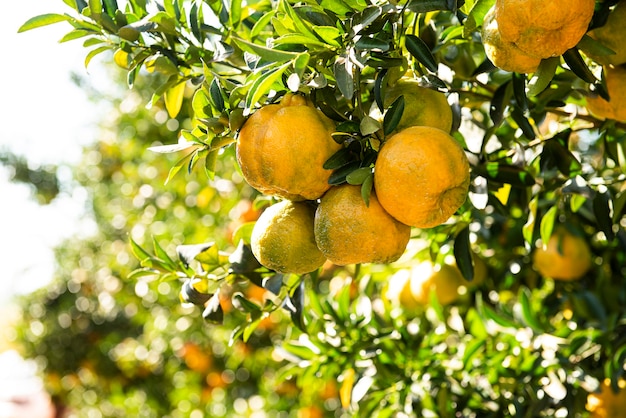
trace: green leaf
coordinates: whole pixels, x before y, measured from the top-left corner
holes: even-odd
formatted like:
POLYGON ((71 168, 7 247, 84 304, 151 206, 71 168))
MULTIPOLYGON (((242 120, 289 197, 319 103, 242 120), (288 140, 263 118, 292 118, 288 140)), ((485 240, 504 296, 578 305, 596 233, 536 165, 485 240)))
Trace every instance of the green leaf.
POLYGON ((543 243, 546 244, 548 243, 553 231, 556 218, 558 211, 557 206, 552 206, 544 215, 541 220, 540 225, 540 236, 543 243))
POLYGON ((246 109, 251 109, 272 87, 275 82, 279 80, 284 72, 291 66, 291 61, 278 67, 272 68, 262 73, 259 73, 253 83, 246 97, 246 109))
POLYGON ((275 39, 273 43, 277 46, 280 45, 302 45, 311 49, 315 47, 330 48, 325 42, 321 41, 316 38, 312 38, 301 34, 295 33, 289 33, 281 36, 275 39))
POLYGON ((613 202, 613 222, 617 224, 625 212, 626 206, 626 189, 617 195, 613 202))
POLYGON ((310 360, 316 357, 317 353, 315 352, 309 347, 295 341, 286 341, 282 343, 282 348, 289 353, 297 357, 302 360, 310 360))
POLYGON ((346 182, 346 178, 348 174, 357 169, 360 168, 360 161, 354 161, 336 169, 331 175, 328 181, 329 184, 333 185, 337 185, 342 184, 346 182))
POLYGON ((418 13, 424 13, 432 11, 443 10, 449 10, 449 0, 410 0, 407 5, 407 9, 413 12, 418 13))
POLYGON ((404 110, 405 105, 404 96, 400 95, 389 107, 386 112, 383 121, 383 128, 385 135, 391 134, 397 127, 402 117, 404 110))
POLYGON ((35 16, 29 19, 23 24, 22 24, 18 30, 18 34, 19 33, 45 26, 64 21, 70 21, 74 20, 71 16, 64 15, 52 13, 35 16))
POLYGON ((285 12, 292 22, 294 26, 295 32, 302 35, 303 37, 315 40, 316 36, 309 24, 302 19, 287 0, 281 0, 277 10, 285 12))
POLYGON ((215 245, 212 241, 211 243, 195 244, 179 245, 175 248, 180 261, 186 266, 189 266, 196 257, 203 252, 215 245))
POLYGON ((521 130, 525 137, 529 140, 535 139, 536 135, 532 126, 529 121, 520 108, 516 106, 511 110, 511 116, 521 130))
POLYGON ((358 40, 355 44, 355 47, 359 50, 372 50, 385 51, 389 50, 390 46, 388 41, 375 38, 363 37, 358 40))
POLYGON ((146 148, 150 151, 165 154, 169 153, 173 153, 188 149, 193 146, 197 146, 198 144, 194 142, 180 142, 175 144, 155 146, 146 148))
POLYGON ((361 186, 361 196, 367 207, 369 207, 370 198, 371 192, 373 188, 373 181, 374 177, 371 174, 367 177, 366 177, 361 186))
POLYGON ((531 291, 526 286, 521 286, 519 292, 518 297, 521 308, 521 316, 524 323, 537 332, 543 332, 543 327, 536 317, 532 310, 531 301, 531 291))
POLYGON ((214 78, 211 83, 209 89, 211 103, 219 112, 223 112, 225 109, 224 104, 225 104, 220 85, 217 78, 214 78))
POLYGON ((131 249, 136 258, 140 261, 147 259, 151 257, 151 255, 138 244, 136 243, 132 237, 129 237, 129 241, 131 245, 131 249))
POLYGON ((240 25, 242 18, 242 0, 231 0, 230 2, 229 15, 230 27, 236 29, 240 25))
POLYGON ((470 241, 470 235, 469 224, 459 232, 455 238, 453 250, 457 265, 463 276, 468 281, 472 281, 474 278, 474 266, 470 241))
POLYGON ((346 176, 346 180, 348 184, 355 185, 361 185, 368 177, 372 175, 371 168, 367 167, 363 167, 355 170, 346 176))
POLYGON ((170 180, 179 172, 182 167, 187 165, 188 161, 193 157, 194 152, 190 152, 183 157, 175 163, 175 165, 170 168, 169 172, 164 184, 167 185, 170 180))
POLYGON ((407 34, 405 40, 405 45, 410 54, 414 57, 430 71, 433 72, 437 72, 438 67, 435 59, 425 42, 418 37, 411 34, 407 34))
POLYGON ((228 259, 230 265, 230 269, 233 273, 240 274, 248 273, 256 270, 262 266, 257 260, 253 254, 250 245, 246 244, 244 240, 240 239, 236 249, 231 254, 228 259))
POLYGON ((612 241, 615 236, 613 229, 612 219, 610 215, 610 199, 607 193, 597 193, 592 202, 593 204, 593 210, 597 223, 598 229, 604 233, 608 241, 612 241))
POLYGON ((513 73, 512 78, 513 93, 517 104, 521 111, 526 111, 528 108, 528 101, 526 95, 526 74, 513 73))
POLYGON ((476 31, 476 29, 483 25, 484 17, 492 6, 495 4, 495 0, 477 0, 473 5, 464 23, 464 37, 467 38, 471 37, 472 33, 476 31))
POLYGON ((97 55, 106 51, 110 51, 113 47, 109 46, 101 46, 90 51, 86 56, 84 62, 85 67, 87 68, 91 60, 97 55))
POLYGON ((354 161, 354 157, 351 151, 347 148, 342 148, 336 152, 323 164, 323 168, 333 170, 343 166, 349 163, 354 161))
POLYGON ((533 239, 536 220, 537 209, 538 203, 538 196, 535 196, 529 203, 529 212, 527 221, 522 228, 522 232, 525 240, 532 248, 534 241, 533 239))
POLYGON ((498 87, 494 93, 493 97, 490 104, 489 114, 494 124, 494 126, 498 126, 502 121, 504 117, 504 113, 506 109, 510 92, 509 86, 511 81, 507 81, 498 87))
POLYGON ((543 59, 528 83, 528 89, 527 93, 528 97, 533 97, 544 91, 550 84, 555 74, 560 62, 559 57, 551 57, 553 58, 543 59))
POLYGON ((494 161, 485 163, 474 168, 475 173, 491 180, 501 183, 509 184, 520 187, 526 187, 534 185, 536 181, 532 175, 526 170, 520 167, 494 161))
POLYGON ((175 269, 176 265, 176 264, 158 242, 154 236, 152 240, 153 242, 153 247, 155 252, 155 256, 157 257, 164 262, 167 266, 173 268, 171 269, 175 269))
POLYGON ((284 51, 269 48, 249 42, 240 38, 233 37, 232 39, 237 45, 242 50, 258 56, 267 62, 280 63, 296 59, 299 53, 295 52, 284 51))
POLYGON ((478 338, 474 338, 469 341, 466 345, 463 355, 463 359, 464 369, 469 370, 472 366, 471 362, 474 357, 478 354, 485 345, 486 341, 483 339, 478 338))
POLYGON ((333 66, 333 71, 335 78, 337 82, 337 86, 342 94, 346 99, 351 100, 354 94, 354 89, 355 89, 352 69, 353 65, 351 61, 346 56, 338 57, 333 66))
POLYGON ((586 82, 591 83, 595 83, 597 80, 584 61, 576 47, 568 50, 563 54, 564 60, 571 70, 575 74, 581 79, 586 82))
POLYGON ((164 94, 165 106, 170 118, 175 118, 180 111, 182 106, 186 84, 186 80, 183 80, 168 89, 164 94))
POLYGON ((206 304, 206 306, 202 314, 203 319, 210 323, 221 324, 223 323, 224 315, 223 309, 220 304, 219 293, 215 293, 209 300, 206 304))
POLYGON ((251 240, 251 234, 255 224, 255 222, 246 222, 238 227, 233 233, 233 237, 232 238, 233 242, 237 242, 242 241, 247 244, 250 244, 251 240))
POLYGON ((576 46, 587 54, 592 56, 599 57, 614 55, 616 54, 616 52, 602 44, 602 43, 586 34, 585 34, 576 46))
POLYGON ((272 19, 275 15, 275 9, 262 15, 259 19, 254 25, 250 33, 249 38, 252 39, 256 37, 270 25, 272 19))
POLYGON ((338 48, 341 47, 341 42, 339 41, 344 33, 343 31, 335 27, 331 26, 313 26, 312 28, 317 35, 327 44, 338 48))
POLYGON ((59 41, 61 43, 81 38, 87 36, 88 36, 96 34, 92 31, 80 29, 76 29, 69 32, 62 37, 59 41))

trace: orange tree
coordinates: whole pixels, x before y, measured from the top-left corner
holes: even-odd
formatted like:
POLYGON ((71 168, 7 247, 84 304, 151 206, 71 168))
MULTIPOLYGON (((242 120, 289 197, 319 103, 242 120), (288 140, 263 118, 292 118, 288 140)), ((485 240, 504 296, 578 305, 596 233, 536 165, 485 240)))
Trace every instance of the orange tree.
MULTIPOLYGON (((586 32, 602 27, 623 1, 554 2, 501 0, 469 1, 237 1, 228 2, 167 0, 162 2, 66 1, 72 12, 34 17, 21 30, 67 21, 73 28, 62 40, 82 39, 88 50, 86 64, 97 54, 112 50, 115 62, 127 71, 127 83, 132 86, 148 73, 159 74, 163 82, 152 89, 151 105, 163 104, 171 118, 188 111, 191 121, 179 131, 178 142, 153 144, 152 152, 180 155, 167 174, 168 185, 184 167, 192 177, 199 166, 217 192, 225 174, 250 180, 245 166, 233 173, 235 147, 258 112, 299 95, 303 112, 335 125, 331 135, 339 149, 323 162, 329 189, 357 187, 366 208, 379 195, 394 196, 379 202, 398 221, 413 225, 403 256, 388 264, 369 263, 341 266, 329 263, 307 274, 278 273, 257 263, 249 246, 254 223, 243 223, 233 234, 233 243, 224 242, 217 227, 205 236, 172 233, 170 245, 148 247, 135 238, 128 241, 141 264, 125 280, 160 279, 149 283, 177 283, 183 303, 198 305, 206 321, 232 326, 231 344, 249 341, 268 318, 281 317, 286 331, 272 339, 274 358, 283 361, 278 378, 293 381, 304 395, 323 381, 336 381, 340 402, 322 402, 316 411, 359 416, 586 416, 586 397, 608 378, 617 392, 626 360, 626 311, 625 155, 626 127, 618 110, 604 114, 587 108, 587 101, 621 102, 624 86, 604 78, 625 64, 613 61, 603 68, 604 57, 621 54, 586 32), (377 181, 377 156, 399 129, 403 138, 431 131, 465 151, 449 165, 433 145, 412 144, 421 151, 397 155, 389 168, 410 167, 377 181), (462 276, 451 304, 442 304, 431 287, 429 303, 407 308, 403 303, 427 280, 416 266, 423 260, 454 266, 462 276), (572 281, 532 263, 540 249, 542 263, 570 266, 569 253, 590 260, 572 281), (396 86, 411 82, 445 96, 448 107, 413 88, 398 96, 396 86), (251 282, 268 290, 263 300, 253 300, 232 287, 251 282), (416 204, 430 208, 422 215, 430 222, 404 220, 404 214, 416 204), (438 110, 420 120, 416 102, 438 110), (409 283, 408 290, 388 289, 392 282, 409 283), (570 237, 551 242, 553 229, 570 237), (469 286, 481 264, 481 283, 469 286), (408 183, 424 176, 429 180, 407 188, 408 183), (442 121, 447 115, 452 110, 450 129, 442 121), (411 280, 390 280, 397 275, 408 275, 411 280), (427 155, 416 162, 412 154, 427 155)), ((297 154, 285 150, 310 129, 311 117, 274 128, 272 120, 252 127, 267 130, 259 137, 276 143, 262 151, 257 163, 266 181, 291 170, 298 179, 317 167, 315 147, 297 154)), ((256 198, 257 209, 280 197, 303 201, 315 208, 324 195, 306 196, 290 188, 256 198)), ((355 240, 352 251, 360 254, 371 242, 355 240)), ((389 235, 379 231, 376 250, 388 243, 389 235)), ((181 201, 200 197, 193 187, 181 201)))

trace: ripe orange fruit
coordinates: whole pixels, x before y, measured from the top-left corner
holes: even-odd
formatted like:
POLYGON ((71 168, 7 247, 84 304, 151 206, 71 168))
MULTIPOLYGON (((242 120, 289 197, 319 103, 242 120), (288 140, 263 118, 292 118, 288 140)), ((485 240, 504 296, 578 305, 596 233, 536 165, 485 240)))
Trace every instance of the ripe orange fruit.
POLYGON ((495 7, 495 16, 501 37, 504 42, 512 43, 526 54, 541 59, 561 55, 578 43, 586 32, 594 12, 595 0, 496 0, 495 7))
POLYGON ((284 200, 267 208, 261 215, 254 226, 251 236, 251 248, 254 255, 263 266, 281 273, 288 273, 301 274, 308 273, 317 269, 327 260, 316 245, 313 231, 315 208, 309 203, 284 200))
POLYGON ((604 25, 589 32, 588 35, 597 40, 603 45, 609 48, 616 53, 612 55, 592 56, 596 61, 604 65, 612 65, 617 66, 626 63, 626 2, 618 2, 609 15, 604 25))
POLYGON ((600 118, 607 119, 613 119, 622 122, 626 121, 626 68, 622 67, 612 67, 608 66, 604 67, 605 73, 606 86, 611 101, 607 101, 599 96, 587 98, 587 108, 592 114, 600 118))
POLYGON ((384 102, 385 107, 390 106, 401 94, 404 98, 404 111, 395 131, 400 131, 408 127, 415 126, 429 126, 437 128, 450 133, 452 125, 452 111, 445 94, 432 89, 420 86, 418 82, 410 79, 402 79, 386 90, 384 102))
POLYGON ((265 194, 278 196, 292 200, 316 200, 329 188, 328 180, 332 172, 323 168, 324 162, 342 147, 331 136, 335 129, 334 123, 302 96, 288 93, 280 103, 265 106, 256 111, 244 124, 240 132, 236 146, 237 158, 244 177, 251 186, 265 194))
POLYGON ((553 232, 548 242, 545 246, 536 249, 533 255, 533 263, 535 268, 542 276, 551 278, 557 280, 570 281, 582 278, 592 265, 592 255, 587 241, 582 237, 575 235, 563 226, 558 226, 553 232))
POLYGON ((314 233, 317 245, 326 258, 335 264, 342 265, 361 263, 389 263, 397 260, 403 253, 410 238, 410 227, 399 222, 389 215, 378 202, 375 191, 370 194, 368 207, 363 200, 359 186, 345 184, 330 189, 322 198, 315 215, 314 233))
POLYGON ((503 40, 499 29, 498 23, 495 19, 495 9, 491 8, 484 18, 482 30, 482 38, 484 45, 486 54, 490 61, 497 67, 506 71, 521 73, 530 73, 535 72, 541 61, 541 59, 527 54, 518 48, 514 43, 503 40))
POLYGON ((605 379, 601 385, 599 393, 592 393, 588 395, 586 409, 591 412, 591 418, 622 418, 626 417, 626 380, 622 379, 618 380, 618 385, 619 389, 618 393, 613 392, 609 379, 605 379))
POLYGON ((375 164, 374 182, 378 201, 389 214, 404 224, 421 228, 433 227, 444 222, 464 203, 468 192, 470 177, 468 160, 462 148, 454 138, 440 129, 420 126, 408 128, 390 137, 382 146, 375 164))

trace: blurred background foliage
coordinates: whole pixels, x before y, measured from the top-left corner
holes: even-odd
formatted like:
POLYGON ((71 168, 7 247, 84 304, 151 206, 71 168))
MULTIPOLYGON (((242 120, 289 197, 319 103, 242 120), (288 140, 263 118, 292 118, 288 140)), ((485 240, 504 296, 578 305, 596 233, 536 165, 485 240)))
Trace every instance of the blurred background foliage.
MULTIPOLYGON (((262 269, 246 270, 237 246, 266 202, 245 184, 237 168, 233 146, 214 147, 213 141, 233 135, 247 111, 291 74, 307 79, 298 61, 308 52, 329 85, 311 89, 326 113, 354 113, 357 124, 368 115, 358 113, 376 101, 373 87, 381 73, 407 71, 405 57, 379 53, 385 42, 394 42, 390 15, 361 1, 322 2, 336 19, 350 22, 337 50, 305 40, 282 44, 284 54, 228 38, 234 36, 266 40, 263 12, 270 10, 270 2, 252 2, 247 9, 229 9, 220 2, 172 2, 149 19, 129 12, 126 26, 107 0, 89 24, 77 19, 67 40, 94 35, 94 54, 113 49, 115 63, 128 71, 111 70, 111 78, 134 87, 113 97, 94 96, 112 104, 113 111, 103 117, 99 142, 85 149, 82 163, 74 169, 74 186, 89 193, 89 212, 98 227, 95 236, 67 241, 57 249, 58 269, 51 285, 21 300, 22 315, 14 339, 26 357, 37 359, 49 390, 73 417, 143 416, 154 417, 253 416, 301 417, 340 416, 588 417, 586 398, 607 377, 615 386, 626 372, 626 270, 624 122, 599 120, 584 109, 592 85, 602 83, 601 67, 589 59, 578 67, 559 59, 547 81, 551 87, 527 96, 527 77, 496 70, 487 61, 476 29, 491 2, 447 2, 408 2, 405 10, 424 47, 411 46, 411 72, 434 87, 444 84, 456 113, 454 136, 467 147, 473 174, 469 199, 451 222, 429 230, 415 230, 405 256, 392 265, 326 266, 311 275, 281 277, 262 269), (482 280, 466 288, 457 302, 443 307, 433 297, 429 306, 402 307, 386 296, 390 281, 412 273, 422 259, 451 264, 464 246, 485 266, 482 280), (548 237, 558 223, 576 229, 590 244, 594 266, 578 281, 567 282, 541 277, 532 266, 532 253, 539 239, 548 237), (209 244, 200 253, 217 248, 215 270, 231 265, 235 252, 240 270, 219 279, 219 307, 203 318, 203 308, 180 301, 186 277, 200 266, 187 265, 196 255, 179 257, 181 245, 209 244), (348 56, 365 61, 358 107, 344 98, 350 94, 344 71, 348 56), (187 168, 190 156, 149 151, 178 143, 188 141, 209 161, 206 171, 187 168), (210 6, 230 43, 215 42, 216 29, 189 18, 200 3, 210 6), (144 31, 150 34, 152 44, 142 42, 144 31), (176 16, 177 5, 191 13, 176 16), (345 60, 333 67, 336 54, 345 60), (370 42, 355 40, 361 32, 370 42)), ((281 2, 281 20, 297 27, 324 17, 308 9, 295 16, 288 2, 281 2)), ((598 2, 600 17, 614 2, 598 2)), ((144 2, 130 1, 134 8, 145 11, 144 2)))

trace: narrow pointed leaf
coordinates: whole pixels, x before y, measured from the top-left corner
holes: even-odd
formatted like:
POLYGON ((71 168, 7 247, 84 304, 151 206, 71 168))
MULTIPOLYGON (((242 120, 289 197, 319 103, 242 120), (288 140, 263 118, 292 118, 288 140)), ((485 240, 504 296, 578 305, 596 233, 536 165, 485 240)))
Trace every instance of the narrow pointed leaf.
POLYGON ((410 34, 406 36, 405 41, 405 45, 410 54, 414 57, 430 71, 433 72, 437 72, 438 67, 435 59, 432 53, 428 47, 425 42, 415 35, 410 34))
POLYGON ((474 267, 472 255, 471 245, 469 240, 470 236, 469 226, 465 226, 457 235, 454 242, 454 246, 453 250, 457 265, 463 276, 468 281, 472 281, 474 277, 474 267))
POLYGON ((24 32, 30 30, 41 27, 60 22, 65 21, 69 21, 73 19, 69 16, 58 14, 50 13, 36 16, 29 19, 18 29, 18 33, 24 32))
POLYGON ((399 123, 403 114, 405 105, 404 97, 405 96, 401 95, 392 103, 385 114, 383 122, 383 128, 385 135, 388 135, 395 130, 399 123))

